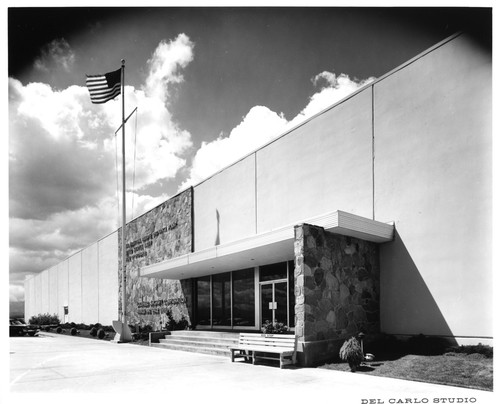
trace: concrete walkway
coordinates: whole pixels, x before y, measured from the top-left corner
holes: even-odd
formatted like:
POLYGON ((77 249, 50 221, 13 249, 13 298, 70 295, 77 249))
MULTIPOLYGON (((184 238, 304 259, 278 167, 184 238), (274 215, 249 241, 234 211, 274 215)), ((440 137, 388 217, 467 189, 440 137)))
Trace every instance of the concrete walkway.
POLYGON ((78 402, 93 403, 115 402, 134 403, 159 402, 164 403, 173 402, 236 402, 269 403, 295 402, 356 403, 360 404, 403 403, 434 403, 436 399, 447 398, 463 399, 462 403, 494 403, 494 394, 489 392, 377 377, 361 373, 342 372, 311 368, 286 368, 281 370, 277 367, 242 363, 232 363, 228 358, 154 348, 129 344, 114 344, 109 342, 61 335, 43 334, 39 337, 10 338, 10 393, 2 403, 78 402))

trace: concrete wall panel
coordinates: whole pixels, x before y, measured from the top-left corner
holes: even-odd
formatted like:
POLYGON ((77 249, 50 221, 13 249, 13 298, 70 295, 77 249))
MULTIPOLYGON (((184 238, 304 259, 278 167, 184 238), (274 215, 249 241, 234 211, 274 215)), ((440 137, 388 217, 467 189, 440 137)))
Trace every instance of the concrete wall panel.
MULTIPOLYGON (((49 269, 48 273, 49 279, 49 314, 59 314, 58 311, 58 268, 59 264, 49 269)), ((59 316, 59 318, 62 322, 62 317, 59 316)))
POLYGON ((64 321, 64 306, 69 306, 69 283, 68 285, 69 279, 68 275, 69 263, 67 259, 58 265, 58 284, 57 288, 58 294, 58 314, 61 321, 64 321))
POLYGON ((47 270, 40 274, 41 278, 41 313, 47 313, 52 314, 54 313, 50 313, 49 298, 49 271, 47 270))
POLYGON ((35 277, 33 276, 27 279, 26 279, 24 284, 25 286, 25 320, 28 321, 32 316, 36 315, 36 296, 35 281, 35 277))
POLYGON ((39 313, 42 313, 42 274, 40 273, 34 277, 35 291, 35 315, 39 313))
POLYGON ((220 244, 243 238, 256 233, 255 216, 255 156, 253 154, 205 181, 194 188, 194 217, 195 235, 194 248, 198 251, 220 244))
POLYGON ((99 299, 98 256, 98 244, 96 243, 82 250, 82 321, 87 324, 99 322, 99 299))
POLYGON ((68 322, 83 323, 82 310, 83 305, 82 298, 82 253, 81 251, 68 258, 68 310, 69 308, 68 318, 68 322))
POLYGON ((99 311, 99 321, 104 325, 111 325, 113 320, 118 320, 118 288, 119 284, 118 275, 118 237, 116 232, 115 232, 98 242, 98 260, 99 266, 98 281, 99 287, 98 291, 99 311))
POLYGON ((492 336, 491 226, 491 54, 485 53, 473 42, 462 35, 438 48, 384 79, 375 85, 375 198, 376 220, 396 222, 397 236, 395 242, 383 245, 381 250, 382 312, 382 330, 389 333, 416 333, 467 336, 492 336))
POLYGON ((342 210, 366 217, 372 218, 372 111, 371 104, 372 98, 371 87, 352 97, 257 152, 257 220, 259 233, 332 211, 342 210))

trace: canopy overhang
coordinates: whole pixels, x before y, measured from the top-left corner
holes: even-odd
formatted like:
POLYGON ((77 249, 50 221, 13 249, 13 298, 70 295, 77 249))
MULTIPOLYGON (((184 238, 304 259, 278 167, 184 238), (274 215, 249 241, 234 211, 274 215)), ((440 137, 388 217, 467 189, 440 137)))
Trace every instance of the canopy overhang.
POLYGON ((384 243, 392 240, 394 235, 394 225, 390 223, 384 223, 341 211, 337 211, 312 218, 273 230, 228 243, 219 245, 140 268, 140 276, 147 277, 171 279, 184 279, 204 276, 294 259, 294 227, 299 224, 306 223, 322 227, 327 231, 377 243, 384 243))

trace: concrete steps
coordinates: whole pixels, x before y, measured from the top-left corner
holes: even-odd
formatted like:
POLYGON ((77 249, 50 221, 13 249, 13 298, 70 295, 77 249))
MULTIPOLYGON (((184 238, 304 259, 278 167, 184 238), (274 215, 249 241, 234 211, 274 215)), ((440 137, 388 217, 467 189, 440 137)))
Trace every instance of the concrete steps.
POLYGON ((193 352, 212 355, 225 356, 230 356, 229 347, 236 345, 239 338, 239 333, 230 332, 204 331, 172 331, 171 335, 167 335, 164 339, 160 339, 160 343, 151 343, 152 346, 160 348, 193 352))

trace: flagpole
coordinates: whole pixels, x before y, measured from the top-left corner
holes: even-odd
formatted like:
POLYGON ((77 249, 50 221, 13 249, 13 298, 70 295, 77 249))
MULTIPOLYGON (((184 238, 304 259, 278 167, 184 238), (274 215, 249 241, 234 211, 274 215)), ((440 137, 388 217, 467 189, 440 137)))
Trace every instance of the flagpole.
POLYGON ((125 77, 125 60, 121 59, 121 75, 122 97, 122 229, 121 246, 122 280, 122 320, 123 326, 126 326, 126 277, 125 273, 126 267, 126 186, 125 163, 125 93, 124 89, 125 77))
POLYGON ((121 281, 122 297, 122 319, 117 322, 118 329, 115 336, 115 342, 130 342, 132 339, 131 333, 127 323, 126 298, 126 180, 125 147, 125 64, 125 60, 121 59, 121 83, 122 105, 122 185, 122 222, 121 245, 121 255, 122 277, 121 281))

